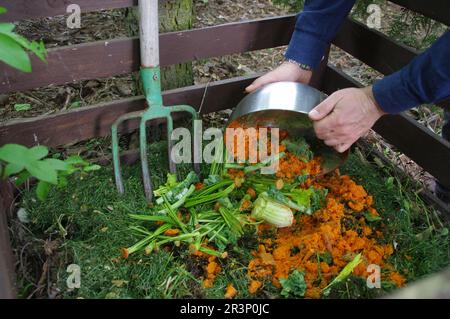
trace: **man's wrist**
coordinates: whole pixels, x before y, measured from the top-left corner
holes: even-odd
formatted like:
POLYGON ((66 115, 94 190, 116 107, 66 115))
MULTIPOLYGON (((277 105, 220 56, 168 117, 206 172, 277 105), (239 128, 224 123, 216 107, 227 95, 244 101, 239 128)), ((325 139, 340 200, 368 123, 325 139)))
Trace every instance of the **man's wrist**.
POLYGON ((284 63, 290 63, 295 65, 301 69, 302 70, 307 71, 311 71, 312 73, 312 67, 306 64, 300 63, 296 61, 291 59, 285 58, 284 63))
POLYGON ((373 86, 368 86, 363 88, 366 94, 372 102, 376 109, 377 113, 381 116, 387 114, 380 106, 375 98, 373 91, 373 86))

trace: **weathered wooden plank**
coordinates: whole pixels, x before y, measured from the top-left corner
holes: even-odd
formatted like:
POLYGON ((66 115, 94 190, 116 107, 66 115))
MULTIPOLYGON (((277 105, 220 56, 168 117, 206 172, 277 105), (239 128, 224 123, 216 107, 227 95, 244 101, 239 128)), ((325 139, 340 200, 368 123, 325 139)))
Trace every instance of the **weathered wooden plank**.
MULTIPOLYGON (((347 19, 344 23, 341 30, 333 41, 334 44, 345 51, 366 64, 383 74, 388 75, 400 69, 406 65, 420 53, 420 52, 393 40, 380 32, 369 28, 365 25, 351 19, 347 19)), ((450 109, 450 99, 436 104, 444 108, 450 109)))
MULTIPOLYGON (((450 187, 450 172, 449 168, 450 158, 450 143, 419 124, 409 116, 404 114, 397 115, 385 115, 378 121, 374 127, 375 131, 409 157, 448 187, 450 187)), ((331 93, 339 89, 350 87, 362 87, 360 83, 335 68, 331 66, 327 70, 325 77, 326 80, 322 90, 327 93, 331 93)))
MULTIPOLYGON (((85 107, 48 116, 13 121, 0 126, 0 144, 15 143, 31 146, 39 143, 51 147, 82 141, 87 139, 109 135, 112 123, 121 115, 125 113, 145 109, 145 102, 142 96, 110 103, 106 103, 95 106, 85 107)), ((199 109, 203 99, 202 113, 207 113, 234 107, 244 96, 244 88, 254 80, 255 76, 250 76, 214 82, 209 85, 198 85, 167 91, 162 94, 166 105, 189 104, 199 109)), ((123 133, 132 131, 137 128, 137 122, 131 121, 122 128, 123 133)))
POLYGON ((67 0, 8 0, 6 1, 2 1, 1 5, 7 8, 8 12, 0 16, 2 22, 20 21, 21 20, 49 17, 66 14, 67 8, 70 4, 78 4, 82 12, 88 12, 112 9, 124 8, 133 6, 137 6, 138 0, 77 0, 75 1, 67 0))
POLYGON ((428 1, 420 0, 389 0, 392 2, 416 12, 450 26, 450 2, 447 0, 426 0, 428 1))
POLYGON ((16 297, 16 284, 14 267, 12 251, 8 227, 7 217, 9 213, 11 202, 10 196, 11 188, 9 183, 0 181, 0 299, 10 299, 16 297))
POLYGON ((379 31, 368 28, 366 25, 348 18, 344 23, 341 30, 333 41, 334 44, 376 70, 384 74, 390 74, 400 69, 411 61, 419 52, 391 39, 379 31))
MULTIPOLYGON (((0 93, 5 93, 43 87, 49 85, 58 85, 83 80, 131 73, 139 69, 139 41, 135 39, 119 39, 115 40, 90 43, 50 50, 47 64, 43 63, 36 58, 32 56, 33 74, 26 74, 2 65, 0 69, 0 93)), ((288 43, 294 25, 295 17, 291 15, 279 18, 272 18, 236 23, 231 23, 217 26, 178 32, 165 33, 160 36, 160 54, 162 66, 176 64, 205 58, 268 48, 284 45, 288 43)))

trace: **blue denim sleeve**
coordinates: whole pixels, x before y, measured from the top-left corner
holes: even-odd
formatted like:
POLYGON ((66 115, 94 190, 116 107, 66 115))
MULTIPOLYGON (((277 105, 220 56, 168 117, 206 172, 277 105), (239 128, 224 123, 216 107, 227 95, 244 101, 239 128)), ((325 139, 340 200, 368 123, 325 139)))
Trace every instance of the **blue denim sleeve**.
POLYGON ((336 35, 340 28, 344 20, 348 15, 356 0, 306 0, 303 11, 298 14, 294 32, 285 55, 285 57, 314 68, 318 66, 328 45, 336 35))
POLYGON ((448 31, 427 50, 411 61, 407 66, 375 83, 373 87, 373 93, 376 100, 380 106, 385 112, 395 114, 425 103, 436 103, 450 98, 450 31, 448 31))

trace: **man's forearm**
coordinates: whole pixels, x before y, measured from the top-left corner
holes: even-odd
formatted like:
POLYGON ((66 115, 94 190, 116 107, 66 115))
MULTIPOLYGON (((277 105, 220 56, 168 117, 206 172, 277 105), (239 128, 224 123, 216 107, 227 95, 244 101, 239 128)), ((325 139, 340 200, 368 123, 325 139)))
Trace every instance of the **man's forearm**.
POLYGON ((434 103, 442 101, 450 97, 450 31, 447 31, 442 37, 433 44, 430 48, 420 55, 399 71, 388 76, 374 84, 373 91, 376 100, 382 109, 388 113, 398 113, 419 105, 427 103, 434 103))
POLYGON ((294 33, 293 34, 288 48, 286 52, 285 57, 302 64, 305 64, 313 68, 318 66, 323 56, 327 46, 336 35, 340 28, 344 20, 348 15, 356 0, 306 0, 303 11, 298 15, 294 33))

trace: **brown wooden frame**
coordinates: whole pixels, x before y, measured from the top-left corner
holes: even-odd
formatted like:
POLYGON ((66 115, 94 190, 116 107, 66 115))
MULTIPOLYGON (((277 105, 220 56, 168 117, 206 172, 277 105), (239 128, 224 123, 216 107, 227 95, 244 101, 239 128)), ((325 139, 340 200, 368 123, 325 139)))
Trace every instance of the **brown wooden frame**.
MULTIPOLYGON (((33 74, 24 74, 2 65, 0 69, 0 93, 28 90, 50 85, 61 85, 76 81, 127 74, 139 69, 138 40, 130 38, 109 40, 51 49, 47 65, 33 58, 33 74)), ((287 45, 295 23, 295 15, 234 23, 161 35, 161 48, 162 66, 201 59, 287 45)), ((39 143, 53 147, 109 135, 111 124, 119 115, 144 108, 144 97, 135 97, 29 119, 16 119, 0 125, 0 145, 8 143, 18 143, 30 146, 39 143)), ((384 116, 374 127, 375 131, 415 161, 444 184, 450 186, 450 171, 448 167, 450 156, 450 143, 437 136, 405 114, 384 116)), ((348 18, 333 43, 339 47, 383 74, 389 74, 400 69, 419 53, 396 42, 382 34, 348 18)), ((167 105, 186 103, 198 108, 203 103, 201 112, 206 113, 234 107, 244 95, 244 89, 257 75, 214 82, 207 85, 196 85, 164 92, 164 100, 167 105)), ((14 270, 7 228, 6 217, 11 214, 13 199, 10 183, 3 183, 0 188, 0 298, 14 297, 14 270)), ((1 18, 11 21, 38 18, 65 13, 66 0, 51 1, 45 0, 13 0, 4 5, 10 10, 1 18)), ((329 94, 343 87, 362 86, 358 82, 324 61, 319 71, 315 75, 315 85, 329 94)), ((444 0, 428 0, 425 6, 421 1, 395 0, 394 2, 431 17, 446 24, 450 24, 446 9, 450 5, 444 0)), ((78 0, 83 12, 128 7, 136 4, 137 0, 78 0)), ((131 132, 137 128, 135 121, 122 128, 122 132, 131 132)))

